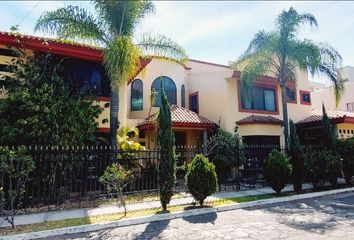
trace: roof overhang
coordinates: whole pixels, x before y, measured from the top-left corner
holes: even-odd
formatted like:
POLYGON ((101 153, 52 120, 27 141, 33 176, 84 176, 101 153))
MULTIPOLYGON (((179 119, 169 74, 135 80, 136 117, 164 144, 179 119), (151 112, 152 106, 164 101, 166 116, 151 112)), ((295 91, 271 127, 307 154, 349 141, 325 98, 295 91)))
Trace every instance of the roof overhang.
MULTIPOLYGON (((172 122, 172 128, 175 129, 182 129, 186 128, 195 129, 215 129, 219 127, 215 124, 197 123, 188 123, 176 122, 172 122)), ((140 125, 137 126, 137 127, 140 131, 143 130, 154 130, 156 126, 156 122, 151 122, 153 123, 148 123, 140 125)))

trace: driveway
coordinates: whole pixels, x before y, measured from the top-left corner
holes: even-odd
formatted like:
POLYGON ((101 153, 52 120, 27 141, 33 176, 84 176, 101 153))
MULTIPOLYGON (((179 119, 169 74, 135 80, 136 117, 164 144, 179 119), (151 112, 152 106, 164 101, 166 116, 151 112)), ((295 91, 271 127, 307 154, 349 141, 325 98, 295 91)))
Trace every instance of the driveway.
POLYGON ((196 239, 260 239, 264 240, 269 239, 309 239, 313 240, 318 239, 354 239, 354 193, 341 194, 287 203, 259 208, 245 209, 223 212, 215 214, 209 214, 167 221, 153 222, 148 224, 144 224, 105 230, 94 232, 70 235, 66 235, 49 239, 179 239, 183 240, 196 239))

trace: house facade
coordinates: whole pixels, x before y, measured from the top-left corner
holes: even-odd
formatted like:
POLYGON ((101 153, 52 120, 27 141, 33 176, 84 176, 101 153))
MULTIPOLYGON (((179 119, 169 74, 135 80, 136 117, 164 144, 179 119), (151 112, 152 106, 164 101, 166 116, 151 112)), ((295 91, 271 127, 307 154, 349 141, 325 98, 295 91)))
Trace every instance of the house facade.
MULTIPOLYGON (((164 81, 165 91, 171 103, 178 106, 172 106, 172 118, 179 113, 182 119, 186 114, 181 110, 194 112, 201 118, 206 119, 223 129, 232 133, 237 132, 246 144, 264 144, 284 145, 282 108, 280 87, 276 78, 269 76, 258 77, 250 100, 242 94, 240 79, 241 73, 233 70, 227 66, 190 59, 185 65, 156 58, 152 58, 145 68, 126 88, 127 95, 120 99, 121 112, 120 121, 126 118, 125 125, 136 126, 146 133, 141 136, 140 141, 154 147, 156 135, 152 125, 147 131, 147 119, 149 115, 155 115, 158 111, 158 107, 150 106, 150 97, 152 92, 156 87, 160 88, 159 81, 164 81), (139 108, 134 104, 140 103, 139 108)), ((307 73, 298 71, 297 76, 297 86, 288 86, 288 106, 289 118, 296 122, 311 114, 311 100, 307 73)), ((173 119, 175 133, 179 132, 176 137, 178 143, 189 145, 197 145, 197 138, 202 144, 214 130, 210 125, 204 127, 201 121, 189 121, 187 116, 182 125, 177 123, 180 119, 173 119)))
MULTIPOLYGON (((138 127, 140 131, 139 141, 150 148, 156 148, 156 121, 160 102, 161 88, 163 88, 171 105, 172 119, 172 125, 177 145, 196 145, 204 143, 219 128, 241 135, 245 144, 261 144, 284 145, 281 91, 277 79, 270 74, 266 76, 260 76, 257 80, 250 97, 243 93, 240 79, 241 73, 232 69, 228 66, 191 59, 183 64, 155 57, 142 59, 141 68, 134 79, 130 79, 127 84, 121 84, 119 88, 119 116, 120 126, 138 127), (152 96, 156 96, 156 101, 151 101, 152 96)), ((78 72, 85 72, 86 78, 82 77, 85 84, 98 84, 97 88, 101 89, 96 102, 105 109, 97 121, 99 126, 98 133, 109 135, 110 129, 109 117, 110 111, 110 91, 102 64, 103 58, 102 49, 90 46, 51 39, 0 32, 0 74, 10 74, 3 71, 13 57, 7 49, 8 46, 15 46, 23 48, 30 54, 48 53, 69 58, 72 62, 69 67, 75 66, 74 70, 78 72)), ((289 118, 297 122, 311 115, 311 104, 310 88, 307 73, 298 71, 296 75, 297 84, 289 85, 287 93, 289 118)), ((6 90, 3 90, 1 97, 6 97, 6 90)))

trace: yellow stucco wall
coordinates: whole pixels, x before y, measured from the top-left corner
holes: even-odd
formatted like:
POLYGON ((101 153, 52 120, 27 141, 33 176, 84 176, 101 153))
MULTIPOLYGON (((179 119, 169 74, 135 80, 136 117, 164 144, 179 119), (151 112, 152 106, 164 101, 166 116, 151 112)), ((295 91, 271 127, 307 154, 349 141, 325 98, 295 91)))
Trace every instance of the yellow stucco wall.
POLYGON ((337 138, 341 139, 345 139, 349 138, 354 137, 354 124, 346 123, 336 124, 336 130, 337 138))
POLYGON ((241 136, 251 136, 255 135, 268 136, 279 136, 280 138, 280 145, 284 147, 285 141, 282 127, 278 125, 258 124, 252 124, 250 125, 243 125, 239 126, 238 133, 241 136))
MULTIPOLYGON (((153 58, 151 62, 147 66, 135 79, 141 79, 143 82, 143 111, 131 111, 130 101, 131 97, 131 83, 127 87, 127 93, 125 97, 120 96, 120 100, 124 100, 125 103, 122 102, 122 106, 125 105, 125 109, 121 108, 120 111, 122 115, 127 115, 128 118, 133 119, 143 119, 147 117, 149 112, 150 104, 151 86, 154 80, 161 76, 166 76, 172 79, 176 85, 177 93, 177 105, 181 105, 181 87, 183 83, 186 88, 186 101, 188 96, 188 89, 186 85, 186 78, 187 72, 184 67, 180 64, 174 62, 170 62, 165 60, 153 58)), ((153 107, 152 114, 158 111, 158 107, 153 107)), ((185 105, 188 106, 188 100, 185 105)), ((124 88, 123 86, 120 88, 124 88)))

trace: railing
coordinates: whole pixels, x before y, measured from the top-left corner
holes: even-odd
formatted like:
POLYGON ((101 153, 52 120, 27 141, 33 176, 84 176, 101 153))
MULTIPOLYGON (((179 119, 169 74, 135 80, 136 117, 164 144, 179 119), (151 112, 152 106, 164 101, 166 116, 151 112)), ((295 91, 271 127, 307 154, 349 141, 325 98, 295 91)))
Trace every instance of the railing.
MULTIPOLYGON (((102 184, 98 180, 103 173, 106 167, 117 160, 127 163, 130 161, 139 161, 139 167, 135 179, 123 190, 127 195, 131 196, 132 201, 140 201, 145 198, 155 196, 158 188, 157 181, 158 150, 147 150, 135 151, 128 154, 120 150, 111 148, 107 146, 95 146, 73 147, 40 147, 32 146, 28 148, 28 154, 32 156, 36 166, 35 170, 31 173, 26 188, 26 195, 23 206, 26 210, 37 209, 39 211, 46 211, 64 208, 95 206, 102 203, 102 201, 110 199, 115 195, 107 192, 102 184)), ((228 190, 231 185, 233 190, 242 187, 255 187, 259 184, 263 184, 262 177, 262 161, 275 146, 248 146, 241 149, 235 149, 232 154, 219 153, 213 158, 215 165, 220 164, 216 162, 225 157, 237 159, 231 167, 221 173, 219 177, 219 190, 228 190)), ((177 164, 177 176, 176 191, 182 193, 186 191, 184 184, 184 176, 187 164, 192 160, 196 153, 203 152, 200 149, 183 147, 185 148, 176 148, 177 164)))

